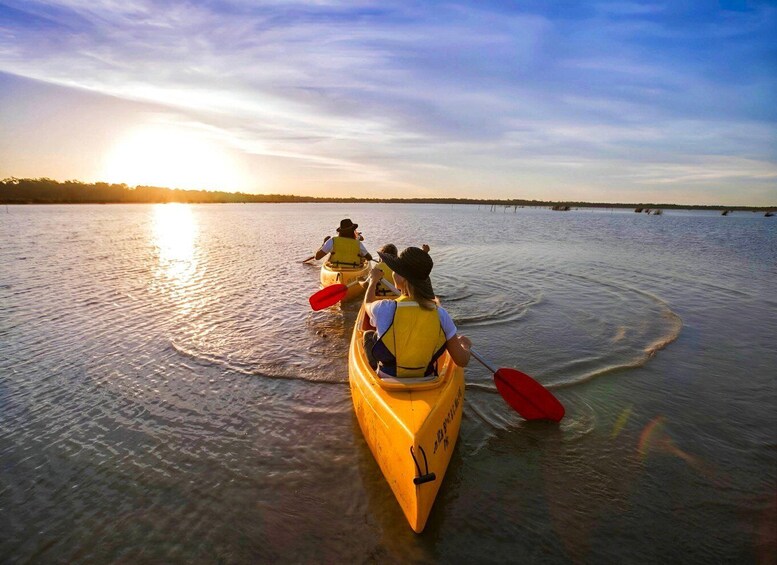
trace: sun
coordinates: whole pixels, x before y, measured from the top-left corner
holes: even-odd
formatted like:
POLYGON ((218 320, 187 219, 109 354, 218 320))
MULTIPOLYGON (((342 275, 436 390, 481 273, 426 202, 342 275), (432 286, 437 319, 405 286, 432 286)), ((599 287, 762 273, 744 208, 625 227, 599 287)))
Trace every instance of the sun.
POLYGON ((101 180, 113 183, 124 183, 131 186, 144 185, 186 189, 202 189, 232 191, 246 189, 238 164, 222 146, 196 130, 168 125, 142 126, 129 132, 108 151, 104 160, 101 180))

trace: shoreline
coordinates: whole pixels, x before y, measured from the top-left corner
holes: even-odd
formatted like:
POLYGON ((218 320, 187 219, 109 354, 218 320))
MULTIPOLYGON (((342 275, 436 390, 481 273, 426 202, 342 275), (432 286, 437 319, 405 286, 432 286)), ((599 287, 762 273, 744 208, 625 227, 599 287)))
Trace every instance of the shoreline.
POLYGON ((130 187, 124 184, 88 183, 77 181, 61 182, 46 178, 36 179, 8 178, 0 181, 0 205, 71 204, 148 204, 171 203, 206 204, 241 203, 340 203, 445 204, 481 205, 516 209, 520 207, 551 208, 557 211, 568 211, 575 208, 628 209, 641 212, 647 210, 691 210, 772 212, 777 211, 777 204, 766 206, 729 205, 701 205, 662 203, 612 203, 550 200, 546 201, 519 199, 455 198, 375 198, 302 196, 287 194, 252 194, 236 192, 172 189, 164 187, 142 186, 130 187))

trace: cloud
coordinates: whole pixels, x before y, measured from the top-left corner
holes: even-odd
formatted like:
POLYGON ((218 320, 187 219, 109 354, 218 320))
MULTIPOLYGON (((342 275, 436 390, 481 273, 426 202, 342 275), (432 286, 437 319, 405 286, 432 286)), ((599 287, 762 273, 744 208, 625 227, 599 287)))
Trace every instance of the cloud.
MULTIPOLYGON (((430 180, 418 171, 453 171, 487 165, 504 175, 503 187, 526 170, 562 163, 602 161, 596 172, 622 179, 630 164, 659 163, 656 178, 688 179, 687 172, 659 164, 685 158, 691 167, 701 159, 720 157, 720 167, 742 162, 775 163, 775 137, 764 133, 777 121, 775 65, 770 36, 777 18, 773 6, 757 3, 749 10, 734 11, 691 4, 627 2, 582 3, 570 11, 546 2, 529 2, 512 9, 499 3, 245 2, 135 2, 71 0, 42 1, 6 2, 0 12, 0 71, 165 107, 202 123, 232 148, 249 156, 279 157, 305 167, 338 171, 337 180, 420 191, 430 180), (757 131, 755 138, 739 135, 736 131, 757 131)), ((549 182, 550 171, 533 179, 549 182)), ((741 190, 747 177, 736 174, 741 190)))

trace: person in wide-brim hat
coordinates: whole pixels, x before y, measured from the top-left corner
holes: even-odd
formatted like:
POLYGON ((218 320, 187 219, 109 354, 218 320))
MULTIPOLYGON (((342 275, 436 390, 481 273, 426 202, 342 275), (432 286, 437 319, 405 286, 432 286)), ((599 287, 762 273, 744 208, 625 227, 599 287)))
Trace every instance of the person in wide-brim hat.
POLYGON ((381 259, 393 272, 394 285, 402 294, 395 300, 381 300, 376 295, 378 285, 385 271, 375 267, 370 273, 364 301, 365 310, 376 329, 375 335, 365 340, 365 348, 369 348, 376 361, 378 375, 383 378, 430 377, 436 374, 436 361, 446 349, 456 364, 463 367, 469 363, 471 341, 465 336, 457 335, 457 329, 452 319, 436 298, 430 276, 434 263, 428 251, 428 245, 423 248, 408 247, 398 255, 379 252, 381 259), (396 314, 401 306, 401 315, 396 314))
POLYGON ((399 275, 411 284, 416 296, 428 301, 435 301, 436 297, 431 283, 430 274, 434 264, 430 254, 417 247, 408 247, 398 255, 378 252, 382 260, 394 273, 399 275))
POLYGON ((359 225, 354 223, 348 218, 340 220, 340 225, 336 230, 338 235, 333 238, 326 237, 323 244, 313 257, 316 259, 321 259, 328 254, 331 254, 329 261, 336 267, 356 267, 360 265, 365 261, 369 261, 373 258, 361 242, 364 238, 356 231, 359 225))
POLYGON ((350 219, 346 218, 346 219, 341 220, 340 225, 336 230, 340 236, 347 237, 352 237, 360 241, 364 241, 364 237, 358 232, 355 230, 358 228, 358 224, 354 224, 350 219))

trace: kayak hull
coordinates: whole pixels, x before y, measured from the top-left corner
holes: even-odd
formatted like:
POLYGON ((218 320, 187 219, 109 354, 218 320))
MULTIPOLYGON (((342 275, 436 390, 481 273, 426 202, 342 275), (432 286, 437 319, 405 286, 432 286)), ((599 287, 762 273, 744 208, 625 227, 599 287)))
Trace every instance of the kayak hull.
MULTIPOLYGON (((323 288, 336 284, 343 284, 347 285, 355 280, 366 278, 370 270, 370 262, 365 262, 362 266, 350 268, 335 268, 327 264, 321 265, 320 278, 320 282, 323 288)), ((343 300, 349 300, 361 296, 365 290, 360 284, 355 284, 349 288, 346 295, 343 300)))
POLYGON ((365 440, 413 530, 418 534, 423 531, 449 464, 459 433, 463 411, 464 391, 464 371, 453 362, 447 352, 438 361, 439 376, 432 380, 416 379, 387 380, 379 378, 369 364, 365 351, 363 339, 364 330, 369 328, 369 320, 362 306, 359 313, 351 340, 349 355, 349 381, 355 413, 365 440))

